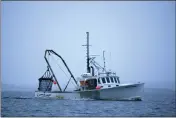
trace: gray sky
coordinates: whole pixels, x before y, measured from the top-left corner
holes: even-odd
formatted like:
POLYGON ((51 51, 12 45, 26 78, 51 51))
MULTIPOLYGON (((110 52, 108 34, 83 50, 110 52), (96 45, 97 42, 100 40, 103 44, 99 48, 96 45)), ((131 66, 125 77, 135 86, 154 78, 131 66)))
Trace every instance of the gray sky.
MULTIPOLYGON (((86 44, 86 32, 90 31, 90 43, 92 46, 90 50, 90 54, 98 54, 97 61, 102 65, 102 51, 106 49, 106 59, 107 67, 117 72, 118 77, 119 76, 122 83, 129 82, 145 82, 145 86, 148 87, 165 88, 174 89, 175 85, 175 2, 161 2, 157 1, 145 2, 140 1, 132 2, 127 1, 111 2, 104 1, 98 2, 89 1, 83 2, 78 1, 68 2, 51 2, 47 1, 35 2, 28 1, 24 2, 2 2, 1 15, 2 34, 1 39, 2 49, 1 53, 2 59, 1 63, 2 75, 2 84, 11 84, 19 86, 23 86, 38 87, 38 78, 42 76, 46 69, 46 63, 44 59, 44 51, 47 49, 52 49, 62 56, 65 60, 76 78, 86 71, 86 49, 80 45, 86 44)), ((64 82, 65 78, 60 76, 61 74, 54 61, 51 61, 52 65, 59 81, 64 82)))

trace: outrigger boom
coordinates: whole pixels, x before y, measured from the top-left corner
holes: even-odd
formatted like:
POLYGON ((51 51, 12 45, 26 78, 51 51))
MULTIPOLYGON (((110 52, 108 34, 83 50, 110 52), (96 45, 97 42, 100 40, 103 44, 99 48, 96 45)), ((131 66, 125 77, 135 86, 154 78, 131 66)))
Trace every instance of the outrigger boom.
POLYGON ((51 54, 53 54, 60 58, 64 64, 71 76, 71 77, 68 82, 63 91, 65 91, 72 77, 73 79, 77 86, 78 86, 78 84, 75 78, 67 65, 63 58, 58 54, 54 51, 52 50, 46 50, 45 53, 44 57, 49 69, 50 69, 51 72, 54 78, 54 80, 55 80, 58 87, 61 92, 62 92, 62 90, 59 84, 59 82, 58 82, 56 77, 52 69, 48 60, 46 56, 48 52, 49 56, 51 54))

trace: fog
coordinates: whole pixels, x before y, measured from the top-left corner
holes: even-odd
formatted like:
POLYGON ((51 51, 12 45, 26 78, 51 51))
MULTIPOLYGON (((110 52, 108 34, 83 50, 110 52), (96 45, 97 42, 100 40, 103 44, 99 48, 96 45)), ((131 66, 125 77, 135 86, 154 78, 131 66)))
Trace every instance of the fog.
MULTIPOLYGON (((105 50, 106 63, 107 69, 110 69, 116 72, 122 83, 144 82, 146 88, 162 88, 175 89, 175 2, 166 2, 153 1, 149 2, 139 1, 135 1, 131 2, 127 1, 112 2, 104 1, 99 2, 89 1, 84 2, 78 1, 60 2, 48 1, 34 2, 30 1, 20 2, 7 2, 3 1, 1 5, 1 74, 2 84, 6 84, 21 87, 28 87, 37 89, 38 85, 38 78, 40 78, 47 69, 47 65, 44 59, 44 53, 46 49, 52 49, 63 57, 75 77, 79 77, 81 74, 86 72, 86 48, 81 45, 86 44, 86 32, 90 32, 90 55, 101 55, 96 57, 97 62, 103 65, 103 57, 102 59, 103 50, 105 50)), ((62 86, 65 85, 65 80, 68 81, 64 77, 60 77, 61 73, 58 67, 53 67, 53 69, 62 86)), ((57 65, 51 59, 52 67, 57 65)), ((70 88, 74 87, 72 84, 70 88)))

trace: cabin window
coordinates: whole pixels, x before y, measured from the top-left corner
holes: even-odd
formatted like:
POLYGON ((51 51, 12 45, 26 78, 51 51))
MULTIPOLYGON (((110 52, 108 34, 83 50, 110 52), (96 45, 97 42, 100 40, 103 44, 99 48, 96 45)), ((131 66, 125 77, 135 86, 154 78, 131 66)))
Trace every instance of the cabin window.
POLYGON ((113 77, 110 77, 112 83, 114 83, 113 77))
POLYGON ((110 81, 108 77, 106 77, 107 83, 110 83, 110 81))
POLYGON ((98 80, 98 84, 101 84, 100 79, 99 77, 98 80))
POLYGON ((105 78, 102 78, 102 82, 105 83, 106 83, 105 78))
POLYGON ((116 76, 117 84, 118 82, 118 78, 116 76))
POLYGON ((117 80, 120 85, 120 83, 119 76, 118 78, 117 76, 117 80))
POLYGON ((117 83, 116 77, 114 77, 115 83, 117 83))

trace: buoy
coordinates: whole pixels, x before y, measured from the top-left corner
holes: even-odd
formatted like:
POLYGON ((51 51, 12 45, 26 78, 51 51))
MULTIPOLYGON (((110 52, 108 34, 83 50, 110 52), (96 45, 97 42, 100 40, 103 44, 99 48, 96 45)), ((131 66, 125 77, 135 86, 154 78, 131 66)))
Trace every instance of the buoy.
POLYGON ((57 84, 55 80, 53 83, 56 84, 57 84))
POLYGON ((102 87, 100 86, 96 86, 96 89, 100 89, 102 87))

